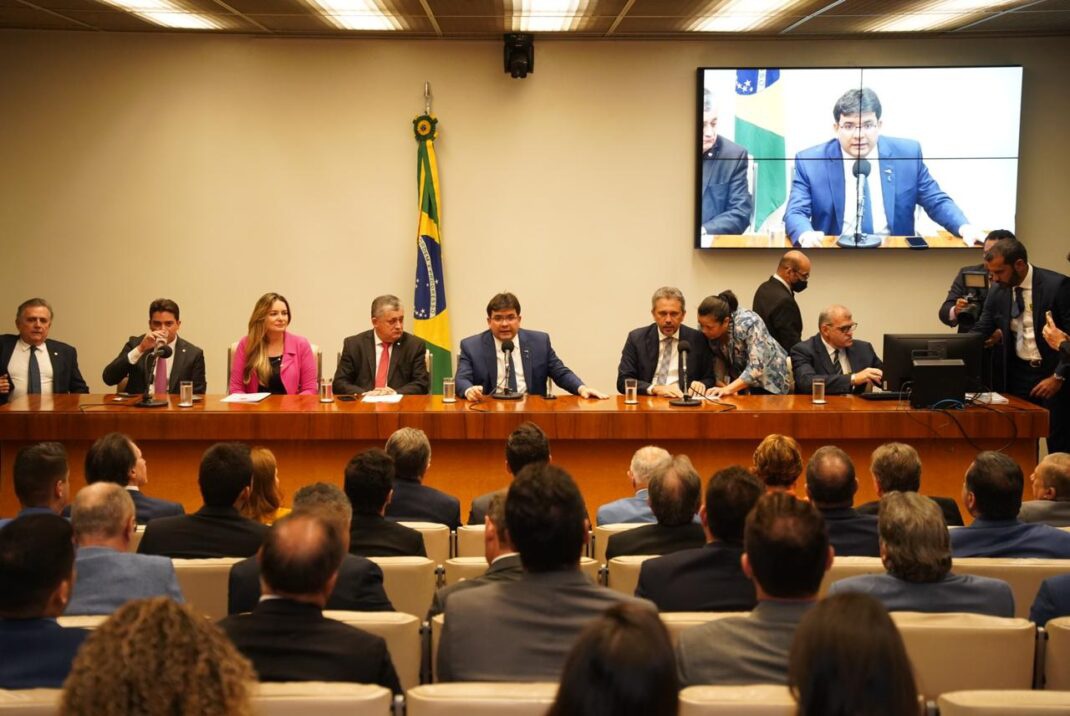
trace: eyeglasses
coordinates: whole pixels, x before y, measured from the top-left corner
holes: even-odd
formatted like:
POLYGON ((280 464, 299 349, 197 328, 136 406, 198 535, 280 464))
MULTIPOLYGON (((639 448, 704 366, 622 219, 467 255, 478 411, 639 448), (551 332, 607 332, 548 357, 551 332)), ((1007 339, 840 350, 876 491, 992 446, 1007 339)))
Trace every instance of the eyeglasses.
POLYGON ((877 123, 872 121, 867 121, 860 125, 852 122, 844 122, 839 125, 840 129, 846 132, 854 132, 861 128, 864 132, 872 132, 878 127, 877 123))
POLYGON ((859 325, 856 321, 852 323, 841 326, 835 326, 834 329, 846 335, 853 333, 859 325))

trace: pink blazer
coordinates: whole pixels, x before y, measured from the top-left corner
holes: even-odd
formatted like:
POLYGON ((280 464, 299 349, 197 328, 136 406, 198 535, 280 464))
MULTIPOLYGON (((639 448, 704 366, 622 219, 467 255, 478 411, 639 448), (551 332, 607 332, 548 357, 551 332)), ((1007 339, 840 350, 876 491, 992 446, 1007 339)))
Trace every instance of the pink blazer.
MULTIPOLYGON (((284 347, 280 375, 287 394, 318 394, 316 360, 309 341, 303 337, 287 332, 284 337, 284 347)), ((260 392, 258 378, 254 371, 248 383, 242 384, 242 378, 245 365, 247 335, 239 341, 233 357, 228 393, 251 393, 260 392)))

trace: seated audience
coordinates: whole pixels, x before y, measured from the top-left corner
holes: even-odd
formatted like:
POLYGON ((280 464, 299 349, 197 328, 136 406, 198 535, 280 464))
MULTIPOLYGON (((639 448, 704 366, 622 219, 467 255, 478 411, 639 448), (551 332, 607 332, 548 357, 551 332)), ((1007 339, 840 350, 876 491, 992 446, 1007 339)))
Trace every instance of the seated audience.
POLYGON ((157 517, 176 516, 186 514, 182 504, 164 499, 149 497, 140 489, 148 483, 147 464, 139 447, 125 434, 112 432, 96 440, 87 452, 85 462, 85 478, 87 483, 108 482, 117 484, 129 491, 135 506, 137 524, 144 524, 157 517))
POLYGON ((824 446, 815 451, 808 463, 806 474, 807 494, 816 507, 820 510, 825 520, 831 544, 838 556, 879 556, 877 517, 870 515, 862 515, 852 508, 853 499, 858 487, 853 463, 847 453, 835 446, 824 446))
POLYGON ((1042 523, 1056 527, 1070 526, 1070 453, 1050 453, 1040 463, 1030 477, 1034 500, 1023 502, 1018 517, 1019 521, 1031 523, 1042 523))
POLYGON ((392 497, 395 470, 393 461, 387 453, 378 449, 369 449, 354 456, 345 467, 344 490, 352 505, 354 515, 350 531, 349 553, 365 557, 380 556, 416 556, 427 557, 422 535, 416 530, 385 519, 385 512, 392 497))
POLYGON ((1017 518, 1020 509, 1024 483, 1022 471, 1012 458, 999 452, 987 451, 978 454, 965 475, 963 503, 974 518, 973 524, 951 531, 952 551, 955 557, 1013 557, 1070 558, 1070 533, 1045 524, 1031 524, 1020 522, 1017 518))
POLYGON ((651 508, 657 520, 656 524, 646 525, 614 534, 609 537, 606 552, 607 560, 623 555, 666 554, 703 545, 706 541, 702 526, 692 521, 698 509, 701 495, 701 479, 686 455, 678 455, 668 464, 658 468, 651 477, 649 488, 651 508))
MULTIPOLYGON (((543 430, 536 424, 529 422, 523 422, 508 436, 505 447, 506 469, 511 476, 517 475, 522 468, 530 464, 550 462, 551 458, 549 442, 543 430)), ((493 490, 473 499, 467 524, 472 525, 484 524, 488 506, 497 490, 493 490)))
POLYGON ((317 362, 309 341, 304 337, 288 332, 291 315, 288 301, 282 295, 268 292, 258 299, 248 323, 248 333, 239 340, 233 355, 228 389, 229 393, 314 394, 318 393, 317 376, 317 362))
MULTIPOLYGON (((60 515, 69 502, 69 470, 67 453, 63 445, 57 442, 42 442, 21 447, 16 454, 13 469, 13 482, 15 494, 21 508, 16 517, 38 514, 49 514, 60 515)), ((1 528, 12 519, 0 519, 1 528)))
POLYGON ((131 714, 190 716, 251 716, 250 692, 256 676, 249 663, 217 627, 191 608, 162 597, 129 602, 92 633, 79 653, 64 688, 60 713, 66 716, 127 716, 131 714))
POLYGON ((1015 609, 1013 593, 1009 585, 1003 580, 967 575, 953 575, 949 533, 939 507, 929 498, 914 492, 891 492, 882 497, 879 518, 880 540, 880 556, 888 573, 860 575, 837 581, 831 585, 830 594, 845 592, 862 592, 875 597, 890 611, 945 612, 966 612, 1013 618, 1015 609))
POLYGON ((765 437, 756 449, 753 456, 753 472, 765 484, 767 491, 779 491, 794 493, 796 482, 803 472, 803 463, 801 449, 797 442, 791 437, 777 434, 772 434, 765 437))
POLYGON ((394 432, 388 440, 385 447, 387 454, 393 459, 395 468, 394 492, 385 515, 392 520, 412 521, 423 521, 447 525, 452 532, 460 526, 460 503, 457 498, 422 483, 431 462, 431 446, 426 434, 420 429, 405 427, 394 432))
POLYGON ((597 525, 624 523, 654 523, 656 519, 650 507, 648 495, 648 486, 652 474, 671 462, 671 456, 663 447, 647 446, 636 451, 633 456, 627 474, 632 488, 635 492, 634 496, 622 498, 599 507, 596 515, 597 525))
POLYGON ((747 518, 744 533, 743 571, 754 582, 758 603, 750 615, 718 619, 681 631, 675 648, 680 685, 723 684, 786 683, 789 651, 799 621, 815 603, 825 571, 831 566, 833 554, 820 512, 810 503, 781 492, 762 496, 747 518))
POLYGON ((877 601, 864 595, 847 593, 826 598, 804 616, 798 627, 790 655, 788 679, 789 688, 798 705, 797 716, 918 716, 922 713, 912 667, 901 636, 887 612, 877 601))
POLYGON ((135 508, 128 492, 118 485, 108 482, 99 482, 87 486, 78 492, 73 503, 71 521, 77 546, 74 592, 65 612, 69 615, 89 615, 110 614, 130 600, 158 596, 165 596, 182 603, 183 597, 171 559, 159 556, 131 553, 129 549, 135 528, 135 508))
POLYGON ((1042 582, 1030 611, 1030 620, 1039 626, 1043 626, 1051 619, 1064 616, 1070 616, 1070 574, 1064 574, 1047 578, 1042 582))
POLYGON ((290 513, 291 509, 282 506, 283 498, 278 477, 277 461, 272 451, 264 447, 254 447, 249 451, 253 467, 251 487, 249 497, 241 508, 241 514, 248 519, 269 526, 282 517, 290 513))
POLYGON ((484 539, 484 555, 489 566, 485 573, 477 577, 463 580, 439 588, 435 593, 428 618, 443 612, 448 598, 453 593, 497 582, 520 580, 523 573, 520 557, 512 543, 505 520, 505 491, 500 491, 491 501, 485 522, 484 539))
MULTIPOLYGON (((876 515, 880 507, 880 498, 891 492, 918 492, 920 488, 922 465, 919 455, 912 446, 897 442, 882 444, 872 452, 870 468, 878 499, 856 507, 859 514, 876 515)), ((928 497, 938 505, 948 526, 963 526, 963 521, 958 505, 951 497, 928 497)))
POLYGON ((445 604, 445 621, 438 652, 439 681, 558 681, 569 651, 585 626, 602 615, 607 608, 621 602, 634 603, 652 609, 651 603, 629 597, 592 583, 579 569, 579 560, 588 536, 583 497, 571 477, 562 469, 544 463, 526 466, 515 478, 506 496, 505 511, 508 532, 520 555, 524 573, 520 580, 487 585, 454 593, 445 604))
MULTIPOLYGON (((365 611, 393 611, 393 606, 384 592, 382 570, 378 565, 366 558, 347 553, 342 561, 335 586, 328 599, 326 608, 332 610, 365 611)), ((343 541, 348 551, 352 512, 352 507, 346 495, 335 485, 320 482, 300 488, 293 497, 293 514, 311 514, 334 525, 343 535, 343 541)), ((228 615, 252 611, 261 597, 259 560, 254 555, 233 565, 229 574, 228 597, 228 615)))
POLYGON ((204 506, 191 515, 158 518, 149 522, 138 549, 139 553, 184 558, 244 557, 257 553, 267 529, 264 525, 245 519, 240 513, 240 509, 247 500, 250 492, 253 467, 248 446, 241 443, 217 443, 206 450, 200 463, 198 481, 204 506))
POLYGON ((342 681, 379 684, 400 693, 398 678, 383 638, 323 616, 323 611, 338 578, 338 572, 346 551, 343 535, 336 524, 311 514, 295 514, 280 520, 270 529, 258 556, 264 595, 250 614, 231 615, 220 621, 219 625, 242 654, 250 660, 261 681, 342 681))
POLYGON ((647 609, 621 603, 608 609, 603 617, 586 627, 568 656, 554 703, 546 716, 677 716, 679 698, 674 655, 668 632, 656 614, 647 609))
POLYGON ((0 689, 59 688, 67 676, 76 653, 88 634, 87 630, 61 627, 55 619, 63 613, 71 594, 75 553, 71 525, 65 520, 53 514, 33 514, 14 520, 0 530, 0 689))
POLYGON ((699 513, 707 543, 702 547, 687 549, 646 561, 642 564, 635 596, 652 600, 660 611, 748 611, 754 608, 756 601, 754 585, 742 570, 741 563, 744 525, 747 515, 764 492, 764 485, 744 468, 733 466, 719 471, 710 478, 705 493, 705 501, 699 513))

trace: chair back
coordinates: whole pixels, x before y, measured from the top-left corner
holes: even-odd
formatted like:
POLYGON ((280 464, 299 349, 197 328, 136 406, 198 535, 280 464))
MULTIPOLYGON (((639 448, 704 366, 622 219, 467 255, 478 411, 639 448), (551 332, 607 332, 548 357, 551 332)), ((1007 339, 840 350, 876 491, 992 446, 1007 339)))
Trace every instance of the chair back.
POLYGON ((427 556, 433 561, 436 566, 442 565, 450 558, 450 531, 447 525, 431 522, 411 521, 401 521, 400 524, 420 532, 427 556))
POLYGON ((384 574, 384 589, 395 610, 413 615, 420 619, 424 618, 430 608, 437 580, 434 561, 423 557, 397 556, 395 557, 372 557, 368 559, 379 565, 384 574))
POLYGON ((457 540, 457 552, 455 556, 460 557, 484 557, 485 553, 484 544, 485 525, 462 525, 456 530, 457 540))
POLYGON ((610 523, 593 527, 594 555, 594 559, 601 565, 606 564, 606 547, 610 536, 619 532, 644 526, 644 523, 610 523))
POLYGON ((713 686, 692 686, 681 690, 679 716, 794 716, 796 706, 786 685, 767 685, 713 686))
POLYGON ((255 684, 251 700, 256 716, 306 716, 311 713, 320 716, 351 716, 355 714, 371 714, 388 716, 394 698, 389 689, 378 685, 341 682, 267 682, 255 684))
POLYGON ((146 525, 137 525, 131 539, 128 551, 132 553, 136 553, 140 543, 145 533, 146 525))
POLYGON ((464 579, 472 579, 480 576, 485 573, 489 566, 484 556, 461 556, 448 559, 444 565, 444 576, 446 585, 453 584, 464 579))
POLYGON ((680 632, 716 619, 734 617, 747 616, 750 612, 661 612, 659 616, 668 631, 673 644, 677 643, 680 632))
POLYGON ((1009 558, 954 558, 952 573, 995 578, 1008 582, 1014 595, 1016 617, 1028 618, 1031 606, 1035 599, 1041 583, 1046 578, 1070 572, 1070 561, 1062 559, 1009 558))
POLYGON ((978 690, 952 692, 941 695, 937 701, 939 716, 1052 716, 1070 713, 1070 692, 1061 692, 1032 690, 978 690))
POLYGON ((399 612, 365 612, 334 610, 324 610, 324 616, 382 637, 386 644, 403 689, 409 689, 419 684, 422 649, 420 628, 422 620, 410 614, 399 612))
POLYGON ((1045 625, 1037 625, 1044 627, 1047 635, 1047 641, 1044 659, 1045 683, 1045 688, 1049 690, 1058 690, 1070 692, 1070 617, 1060 617, 1051 620, 1045 625))
POLYGON ((79 628, 92 631, 96 629, 108 619, 111 615, 73 615, 69 616, 61 616, 57 618, 57 623, 64 628, 79 628))
POLYGON ((233 557, 219 558, 188 559, 176 558, 172 560, 181 590, 187 604, 211 620, 216 621, 228 615, 229 574, 231 567, 242 559, 233 557))
POLYGON ((63 693, 62 689, 42 688, 11 690, 0 689, 0 714, 7 716, 55 716, 58 712, 63 693))
POLYGON ((558 687, 558 683, 536 682, 507 682, 495 683, 455 682, 457 683, 425 684, 409 690, 406 696, 406 711, 408 716, 543 716, 554 701, 558 687))
POLYGON ((608 567, 608 578, 607 587, 628 595, 634 595, 643 562, 659 555, 623 555, 609 560, 608 567))

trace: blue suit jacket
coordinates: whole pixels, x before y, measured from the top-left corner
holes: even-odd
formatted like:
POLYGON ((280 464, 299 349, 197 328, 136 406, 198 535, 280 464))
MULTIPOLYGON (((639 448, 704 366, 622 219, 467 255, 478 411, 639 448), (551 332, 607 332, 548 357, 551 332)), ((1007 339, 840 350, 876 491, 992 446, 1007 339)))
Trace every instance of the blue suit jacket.
POLYGON ((746 149, 719 135, 712 148, 702 156, 701 221, 707 234, 742 234, 750 223, 753 212, 753 200, 747 184, 748 155, 746 149))
POLYGON ((1039 589, 1030 611, 1030 620, 1039 626, 1045 625, 1049 620, 1063 616, 1070 616, 1070 574, 1064 574, 1045 579, 1039 589))
MULTIPOLYGON (((826 395, 864 392, 865 385, 851 386, 850 376, 841 372, 840 366, 834 366, 820 335, 816 334, 810 338, 796 344, 791 350, 791 359, 793 368, 796 392, 806 394, 811 393, 814 378, 824 378, 826 382, 826 395)), ((853 373, 871 367, 882 369, 883 364, 870 343, 856 339, 846 350, 847 359, 853 373)))
POLYGON ((864 556, 875 557, 879 556, 878 520, 876 516, 862 514, 851 508, 820 509, 824 518, 830 542, 838 556, 864 556))
MULTIPOLYGON (((528 393, 533 395, 546 396, 546 378, 551 377, 557 385, 571 393, 576 394, 583 381, 566 366, 553 350, 549 335, 543 332, 519 329, 519 352, 528 393)), ((473 385, 482 386, 485 395, 490 395, 498 384, 496 347, 493 335, 489 330, 461 341, 456 379, 456 392, 461 397, 473 385)))
POLYGON ((648 489, 642 488, 633 496, 619 499, 601 506, 597 509, 596 525, 624 523, 655 523, 656 519, 648 503, 648 489))
POLYGON ((62 627, 53 619, 40 618, 20 620, 0 619, 0 689, 60 688, 68 674, 77 651, 90 632, 84 629, 62 627))
POLYGON ((72 597, 65 611, 66 615, 95 615, 110 614, 130 600, 159 596, 166 596, 179 603, 185 602, 170 558, 123 552, 104 547, 81 547, 77 550, 75 562, 76 579, 72 592, 72 597))
POLYGON ((127 490, 135 505, 136 519, 137 524, 145 524, 151 520, 162 517, 177 516, 185 515, 184 506, 180 503, 158 498, 149 497, 139 490, 127 490))
MULTIPOLYGON (((882 136, 878 140, 879 163, 878 176, 881 182, 883 203, 891 234, 897 236, 914 235, 914 207, 919 204, 935 222, 957 236, 961 225, 968 222, 963 213, 931 176, 923 160, 920 144, 915 140, 882 136)), ((834 140, 803 150, 796 155, 793 180, 785 214, 786 231, 794 243, 804 231, 816 230, 828 235, 840 235, 846 211, 854 213, 855 207, 845 207, 844 162, 839 141, 834 140)))
MULTIPOLYGON (((89 393, 90 391, 79 370, 77 360, 77 351, 73 346, 46 338, 45 347, 48 352, 53 371, 53 393, 89 393)), ((19 336, 12 334, 0 335, 0 375, 7 373, 7 367, 16 346, 19 336)), ((7 403, 9 394, 0 394, 0 406, 7 403)))
POLYGON ((845 592, 858 592, 868 594, 879 600, 890 611, 912 611, 933 613, 944 612, 959 612, 983 614, 1000 617, 1013 617, 1015 611, 1014 596, 1010 587, 1004 580, 967 575, 949 574, 939 581, 928 583, 907 582, 890 574, 877 574, 861 575, 834 582, 829 589, 829 595, 845 592))
POLYGON ((425 521, 447 525, 452 531, 461 525, 459 499, 453 496, 414 480, 395 479, 393 496, 387 507, 385 515, 388 519, 395 521, 425 521))
POLYGON ((953 557, 1024 557, 1047 558, 1070 558, 1070 533, 1047 525, 1022 523, 1017 520, 989 520, 978 517, 971 525, 949 531, 953 557))

